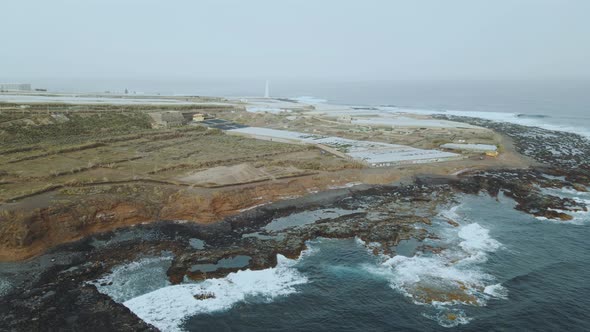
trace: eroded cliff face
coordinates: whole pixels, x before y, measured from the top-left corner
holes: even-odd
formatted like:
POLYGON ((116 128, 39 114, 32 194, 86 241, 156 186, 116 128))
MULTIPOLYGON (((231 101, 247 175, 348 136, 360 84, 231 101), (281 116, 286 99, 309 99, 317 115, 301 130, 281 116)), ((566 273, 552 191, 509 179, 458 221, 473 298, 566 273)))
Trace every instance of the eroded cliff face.
POLYGON ((107 190, 89 195, 83 193, 68 196, 67 202, 54 201, 48 206, 30 210, 16 208, 4 211, 0 217, 0 261, 18 261, 39 255, 48 249, 64 243, 72 242, 93 234, 110 231, 119 228, 162 220, 177 220, 205 224, 214 222, 247 209, 283 199, 305 195, 311 191, 324 190, 331 186, 343 185, 355 178, 355 174, 342 173, 340 177, 328 176, 315 176, 296 179, 213 190, 206 190, 183 187, 163 186, 152 184, 135 185, 132 189, 111 187, 107 190))
MULTIPOLYGON (((446 249, 442 246, 424 244, 423 240, 439 238, 427 228, 439 214, 438 208, 454 201, 458 193, 475 194, 485 192, 493 196, 505 193, 517 201, 515 208, 537 216, 548 216, 557 210, 564 214, 587 209, 585 205, 570 199, 548 195, 541 189, 571 187, 577 184, 557 176, 547 178, 548 170, 532 170, 467 171, 460 176, 420 176, 410 183, 385 186, 358 186, 322 192, 286 201, 281 200, 300 193, 335 187, 347 183, 319 177, 233 188, 223 191, 205 191, 190 188, 160 187, 145 186, 140 189, 127 191, 117 188, 101 193, 94 192, 92 199, 27 212, 14 212, 15 219, 2 219, 8 226, 2 230, 2 252, 11 252, 24 258, 39 254, 50 248, 45 255, 11 265, 17 267, 2 272, 10 277, 11 289, 4 297, 0 296, 0 326, 19 331, 37 330, 41 328, 78 330, 87 324, 130 331, 154 330, 122 305, 100 293, 98 287, 109 286, 113 279, 99 279, 111 273, 115 267, 149 257, 169 257, 170 265, 166 267, 166 277, 171 284, 181 283, 188 278, 195 280, 223 277, 232 272, 246 269, 257 270, 277 266, 277 253, 295 259, 306 247, 306 241, 318 238, 357 238, 376 255, 396 255, 399 241, 413 239, 422 244, 419 250, 436 253, 446 249), (243 265, 221 266, 220 261, 238 257, 249 257, 243 265), (198 268, 204 264, 220 266, 213 271, 198 268), (250 209, 272 200, 278 201, 273 204, 250 209), (310 211, 322 211, 314 217, 309 215, 310 211), (192 222, 174 222, 165 220, 188 220, 192 222), (192 244, 195 239, 202 241, 200 245, 192 244), (38 317, 38 322, 29 318, 38 317)), ((418 289, 415 296, 424 303, 451 301, 473 303, 477 300, 465 285, 458 283, 456 287, 444 292, 426 287, 418 289)), ((196 293, 196 300, 205 300, 209 293, 196 293)), ((459 223, 445 217, 451 226, 459 228, 459 223)), ((589 183, 584 182, 579 188, 584 190, 589 183)))

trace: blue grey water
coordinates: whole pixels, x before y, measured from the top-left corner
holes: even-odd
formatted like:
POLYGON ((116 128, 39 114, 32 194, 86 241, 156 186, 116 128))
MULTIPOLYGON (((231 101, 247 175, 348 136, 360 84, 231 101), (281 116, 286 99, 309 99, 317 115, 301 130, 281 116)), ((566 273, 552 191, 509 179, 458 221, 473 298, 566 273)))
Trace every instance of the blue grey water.
POLYGON ((391 270, 392 275, 371 273, 370 266, 379 266, 381 260, 353 240, 321 240, 313 243, 314 253, 300 260, 295 268, 308 277, 308 282, 298 288, 298 293, 276 299, 270 303, 256 298, 237 304, 228 311, 193 316, 183 326, 186 330, 195 331, 428 331, 449 329, 463 331, 590 331, 590 283, 587 278, 590 272, 590 229, 585 222, 567 223, 539 220, 513 209, 513 202, 504 198, 498 200, 483 196, 465 196, 456 212, 464 225, 475 223, 489 231, 490 240, 497 241, 501 246, 496 250, 487 254, 487 259, 477 267, 479 273, 488 274, 504 288, 502 296, 489 298, 483 306, 452 304, 440 307, 415 303, 392 286, 391 281, 399 271, 391 270), (465 319, 464 323, 454 323, 445 318, 449 311, 465 319))

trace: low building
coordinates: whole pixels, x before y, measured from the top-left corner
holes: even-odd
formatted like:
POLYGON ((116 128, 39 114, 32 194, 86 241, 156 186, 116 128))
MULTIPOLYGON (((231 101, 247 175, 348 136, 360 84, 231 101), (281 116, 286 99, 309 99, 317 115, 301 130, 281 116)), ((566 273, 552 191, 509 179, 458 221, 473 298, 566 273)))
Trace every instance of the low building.
POLYGON ((339 122, 346 123, 351 123, 352 121, 352 117, 349 115, 343 115, 339 117, 338 117, 337 121, 339 122))
POLYGON ((8 92, 13 91, 32 91, 31 84, 11 83, 0 83, 0 91, 4 91, 8 92))
POLYGON ((500 154, 499 153, 498 151, 489 151, 485 152, 485 155, 491 157, 496 157, 500 154))
POLYGON ((205 120, 206 116, 204 114, 198 113, 192 115, 192 121, 195 122, 203 122, 205 120))
POLYGON ((439 146, 444 149, 458 151, 466 153, 480 153, 495 157, 498 155, 498 149, 496 145, 484 144, 476 144, 452 143, 449 143, 439 146))
POLYGON ((180 111, 167 111, 165 112, 159 112, 149 113, 149 116, 153 119, 152 128, 166 128, 177 127, 185 125, 187 122, 185 118, 180 111))

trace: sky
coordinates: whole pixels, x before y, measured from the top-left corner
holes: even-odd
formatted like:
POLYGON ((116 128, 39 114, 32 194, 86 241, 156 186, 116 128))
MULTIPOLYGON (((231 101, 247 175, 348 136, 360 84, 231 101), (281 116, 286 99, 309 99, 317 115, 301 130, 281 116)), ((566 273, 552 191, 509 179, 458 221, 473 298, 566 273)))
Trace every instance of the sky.
POLYGON ((3 0, 0 9, 0 81, 42 78, 153 79, 288 79, 381 80, 480 79, 590 79, 590 1, 586 0, 335 0, 198 0, 194 1, 116 0, 3 0))

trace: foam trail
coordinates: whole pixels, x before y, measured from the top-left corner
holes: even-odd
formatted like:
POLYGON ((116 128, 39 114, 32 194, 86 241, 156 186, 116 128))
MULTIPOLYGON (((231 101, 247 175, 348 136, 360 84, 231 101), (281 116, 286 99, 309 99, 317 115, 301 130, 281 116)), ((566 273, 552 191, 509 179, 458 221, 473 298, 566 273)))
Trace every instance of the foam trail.
POLYGON ((140 318, 164 331, 180 331, 183 321, 189 317, 202 313, 208 313, 230 309, 236 303, 246 301, 247 298, 255 297, 264 301, 269 301, 279 296, 285 296, 296 292, 295 286, 306 283, 308 279, 299 273, 293 266, 297 261, 288 259, 281 255, 277 255, 278 263, 276 267, 263 270, 254 271, 248 270, 231 273, 224 278, 216 279, 210 279, 194 284, 184 284, 166 287, 124 302, 124 304, 140 318), (194 297, 200 295, 207 298, 198 300, 194 297))

